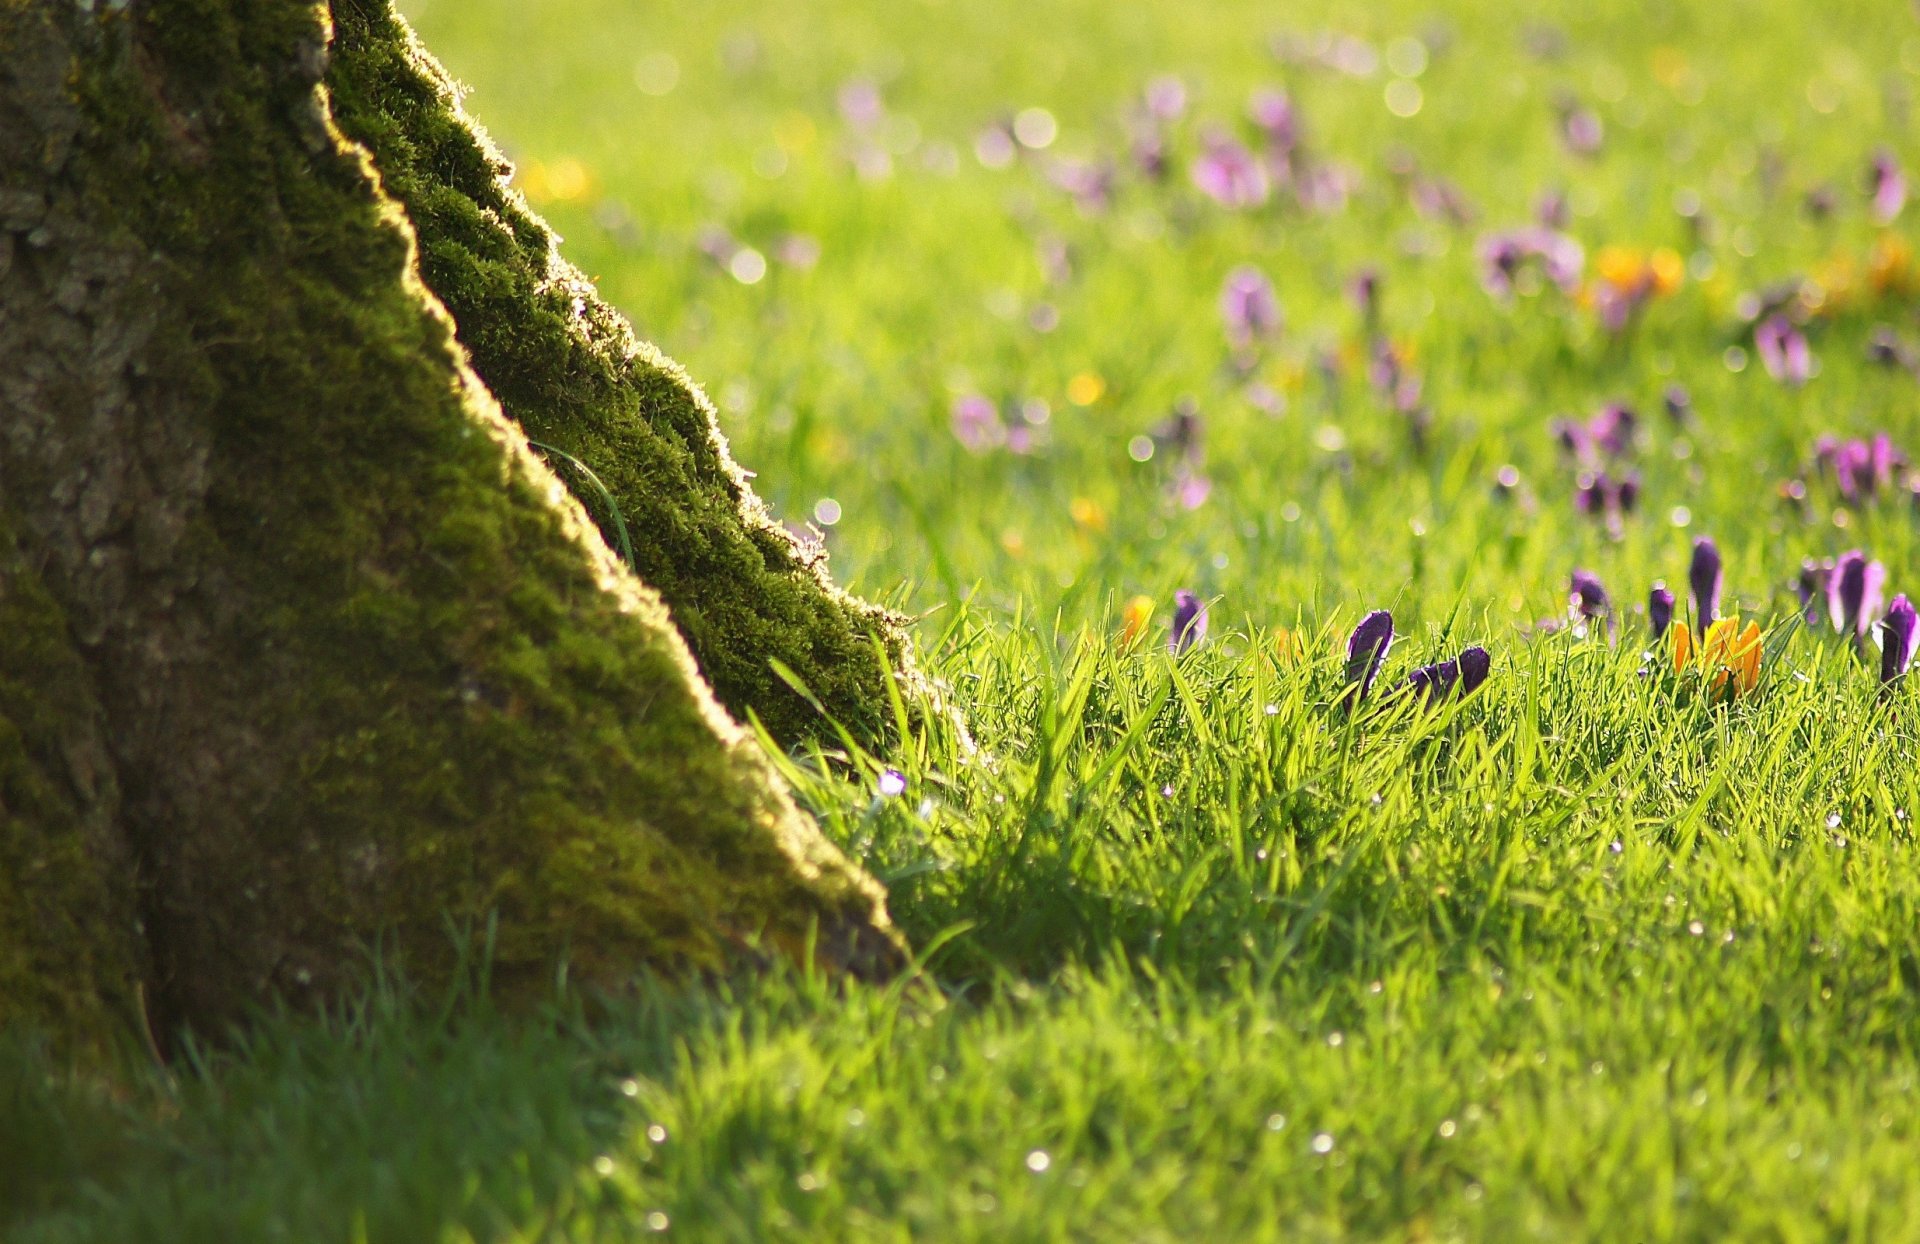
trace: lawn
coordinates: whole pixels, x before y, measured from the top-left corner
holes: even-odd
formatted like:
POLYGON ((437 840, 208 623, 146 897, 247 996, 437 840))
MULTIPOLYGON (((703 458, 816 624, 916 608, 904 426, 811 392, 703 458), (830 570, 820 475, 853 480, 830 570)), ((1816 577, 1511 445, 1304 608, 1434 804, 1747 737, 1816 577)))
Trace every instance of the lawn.
POLYGON ((764 498, 825 543, 840 581, 915 614, 924 664, 950 687, 972 735, 935 727, 888 755, 779 758, 805 805, 890 888, 890 910, 921 955, 910 980, 861 987, 779 970, 695 984, 646 981, 611 1002, 563 994, 536 1020, 495 1016, 478 988, 425 999, 390 981, 324 1025, 268 1017, 241 1045, 111 1088, 58 1073, 24 1036, 0 1043, 0 1235, 9 1240, 703 1240, 1920 1239, 1920 867, 1915 866, 1920 690, 1881 678, 1885 602, 1920 589, 1920 511, 1902 448, 1920 457, 1920 268, 1897 170, 1919 167, 1920 21, 1892 1, 1548 5, 926 0, 700 4, 414 0, 404 5, 599 288, 704 385, 764 498), (1701 538, 1725 563, 1718 613, 1758 624, 1756 645, 1705 630, 1687 580, 1701 538), (1471 694, 1413 694, 1409 674, 1477 644, 1492 670, 1471 694), (1384 608, 1397 636, 1364 698, 1348 680, 1348 633, 1384 608), (1661 581, 1678 597, 1668 633, 1655 639, 1647 594, 1661 581), (1171 645, 1180 591, 1204 603, 1206 623, 1171 645))

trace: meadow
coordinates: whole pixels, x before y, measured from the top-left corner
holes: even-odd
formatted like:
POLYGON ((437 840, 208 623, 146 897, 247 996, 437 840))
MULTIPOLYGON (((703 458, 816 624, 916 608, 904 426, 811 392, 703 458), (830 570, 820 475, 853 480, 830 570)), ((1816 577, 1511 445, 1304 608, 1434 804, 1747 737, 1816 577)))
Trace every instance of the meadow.
POLYGON ((494 1014, 482 985, 427 999, 390 980, 324 1025, 270 1016, 242 1043, 117 1090, 61 1075, 23 1038, 0 1051, 0 1235, 9 1240, 707 1240, 1920 1239, 1919 701, 1894 601, 1920 582, 1920 276, 1902 169, 1919 170, 1920 20, 1891 1, 1545 5, 923 0, 667 5, 594 0, 412 0, 405 8, 600 290, 705 386, 761 495, 825 546, 839 581, 914 615, 922 657, 968 722, 914 732, 895 754, 780 757, 802 803, 881 880, 919 959, 910 979, 867 987, 782 969, 697 984, 647 981, 610 1003, 563 994, 535 1021, 494 1014), (1484 684, 1410 688, 1415 670, 1480 646, 1491 660, 1484 684), (1395 629, 1377 673, 1348 637, 1376 609, 1395 629), (1702 538, 1718 553, 1721 588, 1689 583, 1702 538))

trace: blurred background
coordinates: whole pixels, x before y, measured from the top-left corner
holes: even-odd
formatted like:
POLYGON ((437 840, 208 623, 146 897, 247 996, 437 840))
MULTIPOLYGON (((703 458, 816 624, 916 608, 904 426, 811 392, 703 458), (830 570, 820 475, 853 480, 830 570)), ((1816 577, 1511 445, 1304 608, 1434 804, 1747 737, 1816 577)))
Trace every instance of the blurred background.
POLYGON ((1459 602, 1522 622, 1562 608, 1570 563, 1636 584, 1678 575, 1693 535, 1718 533, 1750 606, 1779 604, 1798 559, 1869 540, 1885 559, 1911 561, 1911 524, 1821 485, 1819 437, 1913 434, 1914 382, 1902 367, 1871 364, 1913 332, 1911 255, 1880 173, 1908 162, 1920 29, 1898 3, 1659 5, 1112 3, 1070 0, 674 5, 592 0, 411 0, 403 6, 518 168, 518 183, 608 298, 708 389, 741 461, 781 517, 825 540, 843 582, 920 610, 967 595, 991 609, 1101 620, 1126 596, 1190 587, 1220 599, 1214 624, 1376 604, 1442 617, 1459 602), (1621 447, 1570 448, 1555 419, 1592 420, 1612 402, 1637 414, 1621 447), (1754 329, 1779 310, 1807 345, 1797 376, 1761 364, 1754 329))

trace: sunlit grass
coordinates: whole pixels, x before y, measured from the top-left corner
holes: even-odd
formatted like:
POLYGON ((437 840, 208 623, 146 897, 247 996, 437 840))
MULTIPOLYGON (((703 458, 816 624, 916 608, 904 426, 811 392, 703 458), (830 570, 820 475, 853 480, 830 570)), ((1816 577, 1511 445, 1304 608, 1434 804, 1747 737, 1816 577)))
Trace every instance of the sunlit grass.
POLYGON ((971 738, 939 725, 885 754, 779 756, 798 797, 890 889, 890 911, 922 955, 912 979, 877 988, 782 971, 557 1002, 539 1021, 507 1023, 470 995, 423 1000, 390 983, 325 1026, 271 1020, 241 1048, 114 1092, 49 1076, 23 1046, 0 1053, 0 1235, 21 1240, 827 1239, 1888 1239, 1920 1237, 1920 870, 1914 866, 1920 702, 1819 624, 1792 626, 1801 561, 1863 547, 1889 567, 1889 595, 1919 588, 1911 497, 1844 499, 1808 465, 1822 433, 1920 445, 1914 376, 1866 357, 1876 324, 1913 338, 1915 290, 1888 277, 1915 214, 1877 223, 1860 184, 1876 146, 1917 163, 1907 113, 1920 79, 1920 29, 1901 5, 1447 6, 1003 4, 649 5, 416 0, 411 8, 588 272, 715 395, 734 449, 783 518, 820 523, 839 578, 918 614, 925 663, 964 709, 971 738), (1174 73, 1192 99, 1169 136, 1184 161, 1262 85, 1293 92, 1311 150, 1360 178, 1344 211, 1221 211, 1180 170, 1162 186, 1127 171, 1127 113, 1152 77, 1174 73), (1529 223, 1548 192, 1564 192, 1590 276, 1606 246, 1627 247, 1670 284, 1618 338, 1580 300, 1548 288, 1504 302, 1481 288, 1482 235, 1529 223), (1754 687, 1733 697, 1650 636, 1642 602, 1659 579, 1684 598, 1691 543, 1710 533, 1726 559, 1724 610, 1767 632, 1754 687), (1638 504, 1614 525, 1575 510, 1577 475, 1550 426, 1617 400, 1637 409, 1638 504), (1801 388, 1776 382, 1754 356, 1744 297, 1811 273, 1829 298, 1808 319, 1817 373, 1801 388), (1422 384, 1425 436, 1368 383, 1369 329, 1350 283, 1377 269, 1380 334, 1422 384), (1269 39, 1342 26, 1396 63, 1366 77, 1280 64, 1269 39), (1255 348, 1230 343, 1218 310, 1223 281, 1244 264, 1273 280, 1284 325, 1255 348), (1371 696, 1343 707, 1347 630, 1373 608, 1392 609, 1399 634, 1371 696), (1409 671, 1478 643, 1493 654, 1486 686, 1433 704, 1399 691, 1409 671), (1053 145, 995 169, 974 154, 982 130, 1034 107, 1053 118, 1053 145), (1112 207, 1086 213, 1048 177, 1056 155, 1118 160, 1112 207), (883 177, 837 99, 850 81, 878 86, 883 177), (1613 598, 1612 626, 1568 626, 1569 575, 1595 571, 1613 598), (1209 602, 1207 639, 1176 658, 1166 646, 1176 589, 1209 602), (1473 207, 1469 223, 1420 214, 1410 184, 1444 176, 1473 207), (1605 141, 1587 158, 1557 137, 1562 96, 1600 117, 1605 141), (986 398, 998 427, 970 444, 954 433, 956 399, 986 398), (1204 435, 1184 445, 1165 421, 1191 397, 1204 435))

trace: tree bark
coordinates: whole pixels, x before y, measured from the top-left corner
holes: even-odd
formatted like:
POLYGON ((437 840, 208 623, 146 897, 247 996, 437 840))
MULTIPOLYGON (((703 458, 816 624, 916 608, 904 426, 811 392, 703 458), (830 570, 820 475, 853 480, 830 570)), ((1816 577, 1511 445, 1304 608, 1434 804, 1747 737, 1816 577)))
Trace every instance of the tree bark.
POLYGON ((562 961, 575 980, 614 986, 639 966, 713 967, 750 942, 881 975, 901 960, 877 884, 843 858, 794 806, 755 744, 716 703, 659 595, 620 561, 469 364, 466 343, 527 421, 607 479, 636 536, 636 563, 671 580, 710 671, 728 670, 736 700, 803 736, 810 725, 738 661, 750 639, 810 649, 872 720, 881 671, 863 628, 887 620, 845 598, 775 541, 685 377, 643 346, 551 256, 551 238, 492 182, 434 183, 419 170, 492 160, 390 13, 357 4, 341 12, 344 58, 333 74, 379 154, 343 135, 330 106, 327 6, 288 0, 0 0, 0 835, 0 1022, 27 1018, 87 1041, 139 1006, 163 1036, 186 1024, 215 1032, 275 993, 307 1006, 338 995, 374 948, 424 981, 453 970, 455 931, 490 932, 494 984, 512 994, 545 988, 562 961), (426 285, 409 210, 383 187, 381 153, 421 207, 439 281, 465 315, 459 324, 426 285), (764 634, 728 629, 766 600, 764 634), (378 101, 414 92, 413 112, 378 101))

